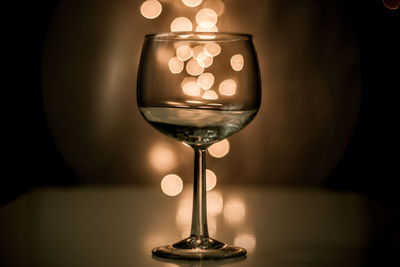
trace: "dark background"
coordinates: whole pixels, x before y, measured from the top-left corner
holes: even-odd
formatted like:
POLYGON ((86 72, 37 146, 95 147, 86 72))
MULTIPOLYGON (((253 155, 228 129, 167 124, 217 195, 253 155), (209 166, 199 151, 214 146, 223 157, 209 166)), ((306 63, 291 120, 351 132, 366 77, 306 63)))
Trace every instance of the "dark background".
MULTIPOLYGON (((358 121, 350 144, 341 161, 324 183, 327 188, 338 190, 348 190, 362 192, 378 200, 386 205, 398 207, 400 198, 395 185, 399 178, 398 149, 399 137, 397 128, 398 118, 398 96, 400 72, 400 11, 386 9, 381 1, 337 1, 354 29, 360 44, 361 59, 362 102, 358 121)), ((79 184, 80 180, 64 161, 54 144, 44 115, 41 92, 41 59, 47 30, 58 1, 25 1, 11 2, 11 6, 4 7, 3 11, 6 15, 5 32, 2 39, 5 44, 3 65, 7 70, 5 74, 2 88, 5 93, 2 98, 5 121, 1 130, 7 135, 3 140, 6 148, 3 152, 3 172, 1 180, 0 204, 6 203, 34 187, 44 185, 59 185, 63 186, 79 184)))

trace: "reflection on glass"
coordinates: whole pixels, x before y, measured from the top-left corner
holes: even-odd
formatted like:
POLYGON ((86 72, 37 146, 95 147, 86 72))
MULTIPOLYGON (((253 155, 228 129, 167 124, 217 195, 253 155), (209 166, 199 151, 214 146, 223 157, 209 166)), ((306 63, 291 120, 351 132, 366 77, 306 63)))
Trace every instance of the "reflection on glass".
POLYGON ((230 224, 238 224, 243 222, 245 218, 246 210, 245 204, 243 200, 237 197, 229 199, 228 198, 225 202, 223 210, 223 215, 226 222, 230 224))
MULTIPOLYGON (((187 100, 184 102, 192 104, 202 104, 203 102, 202 101, 192 100, 187 100)), ((191 146, 189 145, 188 145, 189 147, 191 146)))

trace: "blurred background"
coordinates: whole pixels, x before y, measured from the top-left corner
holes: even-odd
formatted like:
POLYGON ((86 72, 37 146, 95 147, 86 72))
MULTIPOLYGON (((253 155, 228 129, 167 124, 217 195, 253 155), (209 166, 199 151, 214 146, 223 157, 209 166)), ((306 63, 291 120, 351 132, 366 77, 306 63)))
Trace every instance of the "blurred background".
MULTIPOLYGON (((326 1, 306 0, 291 2, 274 0, 256 1, 227 0, 222 2, 209 0, 201 5, 224 3, 217 24, 219 31, 252 33, 260 62, 263 96, 261 108, 253 122, 226 142, 207 158, 207 167, 217 176, 217 184, 256 184, 294 186, 312 185, 337 190, 350 190, 364 193, 390 206, 396 206, 399 198, 395 185, 398 175, 398 110, 400 26, 399 9, 391 10, 380 1, 326 1)), ((164 176, 175 173, 185 184, 192 182, 193 158, 191 149, 178 142, 163 136, 141 118, 136 103, 136 75, 144 35, 150 33, 167 32, 174 17, 184 16, 193 21, 196 13, 201 7, 189 8, 180 1, 162 0, 162 12, 155 19, 147 19, 141 13, 142 0, 97 0, 47 1, 20 1, 15 5, 7 8, 10 18, 7 24, 6 43, 9 47, 4 51, 7 71, 3 82, 6 123, 3 127, 6 137, 5 170, 2 176, 1 203, 9 202, 33 187, 48 185, 64 186, 99 183, 120 184, 159 184, 164 176)))

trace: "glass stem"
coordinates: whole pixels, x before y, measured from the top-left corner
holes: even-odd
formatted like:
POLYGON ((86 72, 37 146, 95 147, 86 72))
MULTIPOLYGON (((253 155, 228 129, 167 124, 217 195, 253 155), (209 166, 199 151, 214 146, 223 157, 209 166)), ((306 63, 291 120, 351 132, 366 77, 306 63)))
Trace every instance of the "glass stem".
POLYGON ((191 233, 190 237, 208 237, 207 215, 206 192, 206 153, 205 149, 198 148, 194 148, 195 155, 194 168, 193 198, 192 221, 191 233))

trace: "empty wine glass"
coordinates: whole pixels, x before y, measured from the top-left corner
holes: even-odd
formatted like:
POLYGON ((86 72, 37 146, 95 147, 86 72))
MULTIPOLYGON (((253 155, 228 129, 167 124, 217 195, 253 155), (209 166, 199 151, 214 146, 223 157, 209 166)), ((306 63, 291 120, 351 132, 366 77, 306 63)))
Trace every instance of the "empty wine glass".
POLYGON ((255 116, 259 108, 261 100, 261 88, 259 70, 257 58, 251 35, 245 34, 223 33, 198 33, 189 32, 176 34, 170 33, 164 34, 146 35, 139 66, 137 89, 137 100, 140 111, 144 118, 155 128, 164 134, 172 137, 192 147, 195 155, 192 220, 192 224, 190 236, 174 244, 157 247, 152 250, 153 255, 166 258, 185 259, 217 259, 243 256, 247 253, 244 248, 228 245, 209 237, 207 225, 206 200, 206 180, 205 163, 207 147, 237 132, 247 125, 255 116))

